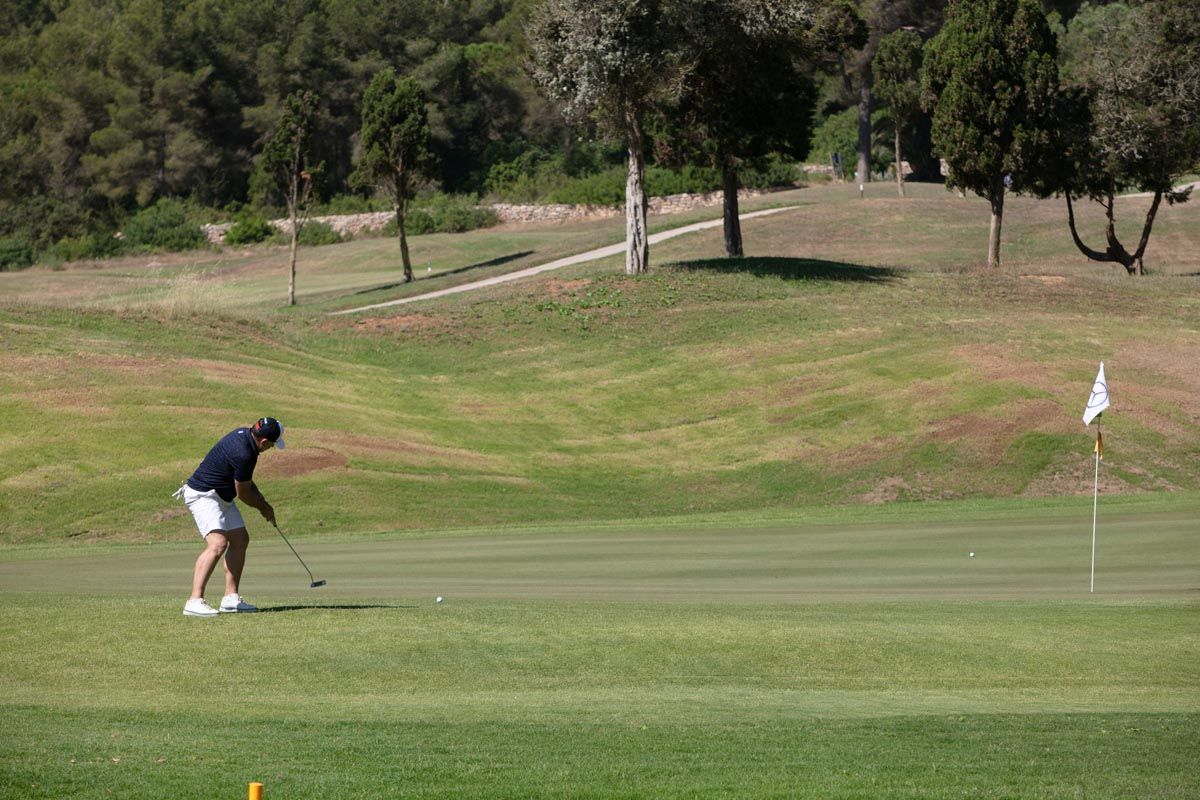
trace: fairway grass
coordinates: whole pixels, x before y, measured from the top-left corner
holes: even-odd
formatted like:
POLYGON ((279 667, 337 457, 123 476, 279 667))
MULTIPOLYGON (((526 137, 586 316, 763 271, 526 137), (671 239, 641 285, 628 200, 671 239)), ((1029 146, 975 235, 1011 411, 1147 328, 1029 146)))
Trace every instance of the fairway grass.
POLYGON ((705 524, 523 532, 306 540, 305 557, 330 586, 313 591, 285 546, 267 537, 255 540, 244 589, 263 612, 208 620, 185 619, 179 611, 196 546, 98 547, 93 556, 0 562, 3 710, 10 734, 0 741, 0 784, 10 797, 238 797, 251 779, 265 782, 269 798, 434 797, 1180 798, 1196 795, 1195 747, 1200 738, 1200 632, 1193 516, 1140 509, 1105 517, 1097 593, 1089 593, 1087 521, 1010 510, 994 517, 722 527, 705 524))

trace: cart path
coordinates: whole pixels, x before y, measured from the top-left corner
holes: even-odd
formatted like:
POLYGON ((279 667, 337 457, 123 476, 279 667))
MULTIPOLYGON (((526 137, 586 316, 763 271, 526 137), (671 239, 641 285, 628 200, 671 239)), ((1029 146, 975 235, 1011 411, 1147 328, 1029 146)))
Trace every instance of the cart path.
MULTIPOLYGON (((418 295, 329 313, 331 315, 344 315, 415 302, 483 288, 536 275, 540 273, 576 264, 612 256, 624 252, 627 243, 621 242, 525 269, 418 295)), ((723 225, 723 218, 688 225, 654 234, 648 237, 648 244, 654 244, 676 236, 699 231, 723 225)), ((741 221, 799 208, 794 205, 763 210, 740 215, 741 221)))

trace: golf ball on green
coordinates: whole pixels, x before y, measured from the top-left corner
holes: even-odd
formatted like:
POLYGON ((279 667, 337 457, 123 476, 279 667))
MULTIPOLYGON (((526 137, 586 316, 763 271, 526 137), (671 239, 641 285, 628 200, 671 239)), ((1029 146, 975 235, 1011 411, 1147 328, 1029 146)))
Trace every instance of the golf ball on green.
POLYGON ((976 552, 972 551, 969 553, 969 557, 973 558, 975 557, 975 553, 976 552))
POLYGON ((444 599, 442 596, 437 596, 435 599, 436 603, 442 603, 444 599))

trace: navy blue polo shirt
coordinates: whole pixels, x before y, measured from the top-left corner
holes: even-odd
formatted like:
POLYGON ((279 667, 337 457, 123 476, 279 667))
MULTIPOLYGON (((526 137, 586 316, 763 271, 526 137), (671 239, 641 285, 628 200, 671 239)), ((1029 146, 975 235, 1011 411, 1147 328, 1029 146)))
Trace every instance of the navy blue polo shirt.
POLYGON ((193 489, 200 492, 215 490, 224 501, 232 501, 236 496, 235 480, 244 482, 252 480, 259 453, 251 431, 247 428, 239 428, 222 437, 210 450, 186 484, 193 489))

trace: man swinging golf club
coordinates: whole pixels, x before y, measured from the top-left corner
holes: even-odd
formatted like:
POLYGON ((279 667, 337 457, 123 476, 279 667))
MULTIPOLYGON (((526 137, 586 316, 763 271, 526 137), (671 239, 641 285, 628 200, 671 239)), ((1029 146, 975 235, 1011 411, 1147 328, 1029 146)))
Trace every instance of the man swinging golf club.
POLYGON ((239 499, 258 510, 269 523, 275 524, 275 513, 252 479, 259 454, 273 447, 284 449, 283 426, 275 418, 263 417, 249 427, 235 429, 220 439, 210 450, 194 473, 174 496, 182 499, 192 513, 200 534, 204 540, 204 548, 195 563, 192 591, 183 611, 185 616, 212 617, 222 613, 246 613, 258 611, 256 607, 245 602, 239 594, 239 586, 250 536, 234 499, 239 499), (204 597, 206 585, 216 565, 224 556, 225 594, 217 610, 208 605, 204 597))

